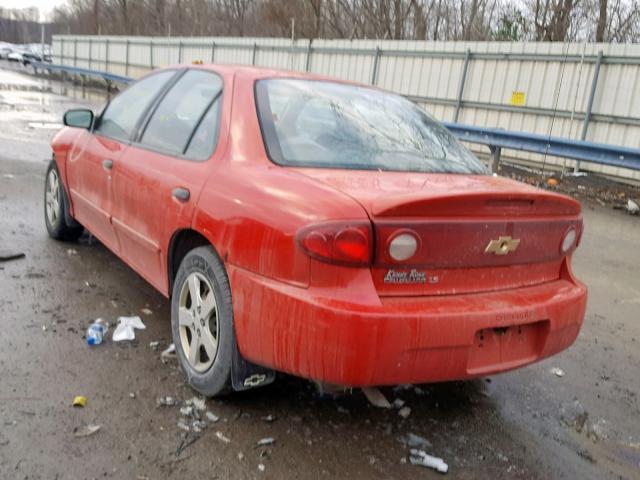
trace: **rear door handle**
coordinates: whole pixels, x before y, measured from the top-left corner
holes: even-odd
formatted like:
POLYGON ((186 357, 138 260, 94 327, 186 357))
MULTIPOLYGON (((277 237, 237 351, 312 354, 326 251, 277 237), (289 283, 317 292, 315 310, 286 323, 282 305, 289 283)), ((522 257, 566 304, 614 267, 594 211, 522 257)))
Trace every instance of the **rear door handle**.
POLYGON ((113 161, 110 159, 104 159, 102 163, 104 169, 107 170, 111 170, 113 165, 113 161))
POLYGON ((182 202, 184 202, 188 201, 190 197, 190 193, 189 190, 184 188, 179 187, 173 189, 172 194, 173 197, 182 202))

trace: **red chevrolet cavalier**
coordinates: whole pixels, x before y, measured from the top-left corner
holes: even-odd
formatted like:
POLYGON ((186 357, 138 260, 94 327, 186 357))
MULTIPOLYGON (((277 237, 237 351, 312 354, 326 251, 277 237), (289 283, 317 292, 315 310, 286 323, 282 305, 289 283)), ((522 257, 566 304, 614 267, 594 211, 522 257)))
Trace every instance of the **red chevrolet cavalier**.
POLYGON ((45 221, 49 234, 56 239, 74 240, 86 229, 171 300, 172 334, 180 364, 193 387, 208 396, 268 384, 279 370, 321 382, 349 386, 383 385, 466 379, 513 369, 555 354, 575 341, 585 314, 587 290, 572 274, 571 259, 583 229, 580 205, 572 199, 488 174, 483 165, 434 119, 404 98, 376 89, 303 74, 230 66, 178 66, 150 73, 117 96, 96 116, 89 110, 68 110, 64 128, 52 141, 54 157, 48 169, 45 187, 45 221))

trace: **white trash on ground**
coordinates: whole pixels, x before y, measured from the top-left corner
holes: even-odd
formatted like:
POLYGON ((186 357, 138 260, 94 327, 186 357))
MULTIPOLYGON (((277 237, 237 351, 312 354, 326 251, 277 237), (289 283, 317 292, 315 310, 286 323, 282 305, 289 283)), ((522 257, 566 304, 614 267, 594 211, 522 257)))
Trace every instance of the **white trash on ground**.
POLYGON ((112 339, 114 342, 123 341, 130 341, 135 339, 135 329, 145 329, 146 327, 139 316, 132 316, 130 317, 118 317, 119 323, 113 333, 112 339))
POLYGON ((378 388, 372 387, 366 387, 361 389, 365 396, 371 404, 379 408, 384 408, 388 409, 393 408, 391 404, 385 396, 378 388))
POLYGON ((415 449, 411 449, 411 454, 409 460, 412 465, 416 465, 434 469, 441 473, 448 473, 448 465, 444 462, 442 458, 432 456, 428 454, 422 450, 415 449))
POLYGON ((171 359, 176 358, 175 347, 175 346, 172 342, 165 350, 161 352, 161 359, 162 363, 165 363, 171 359))
POLYGON ((558 377, 563 377, 565 374, 565 372, 561 369, 557 367, 552 367, 554 368, 551 368, 550 372, 558 377))
POLYGON ((640 205, 634 201, 630 199, 629 199, 627 203, 627 205, 626 209, 629 214, 634 215, 638 214, 640 211, 640 205))

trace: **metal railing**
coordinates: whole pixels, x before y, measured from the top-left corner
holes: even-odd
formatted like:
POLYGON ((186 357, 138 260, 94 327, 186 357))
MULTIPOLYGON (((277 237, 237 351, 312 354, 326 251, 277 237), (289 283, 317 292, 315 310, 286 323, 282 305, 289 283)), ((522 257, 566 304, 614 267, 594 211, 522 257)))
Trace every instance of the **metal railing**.
MULTIPOLYGON (((636 170, 640 170, 640 149, 636 149, 606 144, 521 132, 511 131, 495 128, 489 128, 466 125, 450 122, 443 123, 461 141, 489 146, 492 162, 492 171, 498 171, 502 149, 506 149, 565 158, 597 164, 636 170)), ((106 81, 127 84, 131 83, 134 79, 130 77, 111 74, 103 71, 37 62, 31 63, 35 70, 59 71, 74 75, 99 77, 106 81)))

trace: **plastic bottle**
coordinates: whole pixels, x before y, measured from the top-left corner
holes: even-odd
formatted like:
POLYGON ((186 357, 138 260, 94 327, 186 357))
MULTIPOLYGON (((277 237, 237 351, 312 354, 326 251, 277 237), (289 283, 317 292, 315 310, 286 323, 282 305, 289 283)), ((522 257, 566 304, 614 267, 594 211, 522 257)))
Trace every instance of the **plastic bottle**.
POLYGON ((92 345, 97 345, 102 343, 104 337, 108 329, 108 324, 101 319, 96 319, 88 328, 86 334, 87 344, 91 346, 92 345))

